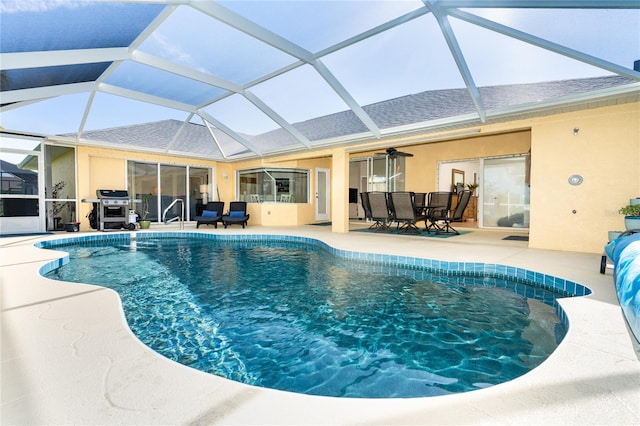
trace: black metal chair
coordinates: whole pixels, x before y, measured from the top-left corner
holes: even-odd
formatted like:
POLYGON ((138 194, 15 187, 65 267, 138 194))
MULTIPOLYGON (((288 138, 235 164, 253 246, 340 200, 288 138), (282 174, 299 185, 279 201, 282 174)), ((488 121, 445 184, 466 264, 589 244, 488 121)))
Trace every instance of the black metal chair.
POLYGON ((209 225, 213 224, 217 230, 217 224, 222 221, 222 217, 224 213, 224 202, 216 201, 214 202, 208 202, 200 215, 195 217, 196 223, 196 228, 199 228, 200 224, 209 225))
POLYGON ((393 220, 392 210, 390 206, 388 194, 385 192, 368 192, 369 203, 371 208, 371 220, 375 221, 372 227, 377 232, 390 232, 390 225, 393 220))
MULTIPOLYGON (((371 212, 371 208, 369 200, 369 193, 367 192, 362 192, 361 194, 360 192, 361 201, 364 212, 365 218, 365 220, 370 220, 372 219, 371 212)), ((370 226, 373 227, 374 225, 370 226)))
POLYGON ((424 220, 425 216, 422 214, 418 214, 418 212, 415 201, 415 194, 412 192, 393 192, 390 193, 394 214, 394 218, 398 225, 397 229, 399 233, 409 233, 420 234, 420 231, 416 224, 417 220, 424 220))
POLYGON ((425 209, 425 229, 429 234, 431 230, 438 232, 442 230, 438 223, 448 216, 451 204, 453 192, 441 192, 430 192, 428 195, 428 203, 425 209))
POLYGON ((451 222, 457 222, 462 221, 462 217, 472 195, 472 191, 465 190, 458 194, 458 201, 454 210, 452 214, 449 210, 444 218, 443 216, 441 219, 444 224, 439 230, 438 233, 453 233, 459 236, 459 232, 451 226, 451 222))
POLYGON ((424 215, 425 211, 424 212, 426 205, 426 198, 427 194, 425 193, 414 193, 414 200, 416 208, 416 213, 419 215, 424 215))

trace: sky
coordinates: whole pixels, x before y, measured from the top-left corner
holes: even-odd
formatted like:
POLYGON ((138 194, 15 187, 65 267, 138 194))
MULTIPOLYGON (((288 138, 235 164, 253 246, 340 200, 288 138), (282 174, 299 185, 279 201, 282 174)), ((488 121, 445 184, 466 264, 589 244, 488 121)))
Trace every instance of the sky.
MULTIPOLYGON (((434 15, 426 14, 404 24, 319 58, 321 63, 358 104, 365 105, 422 91, 464 87, 464 82, 434 15)), ((294 57, 243 33, 188 6, 178 6, 165 21, 138 46, 137 50, 241 87, 297 61, 294 57)), ((424 5, 419 1, 302 1, 272 2, 228 1, 220 4, 295 44, 305 51, 313 54, 424 5)), ((640 57, 640 10, 553 10, 486 9, 467 11, 628 68, 640 57)), ((608 71, 582 63, 451 17, 451 27, 477 86, 509 84, 610 75, 608 71)), ((7 129, 49 134, 78 132, 88 103, 91 107, 84 130, 99 129, 167 119, 187 120, 189 112, 139 102, 100 91, 93 98, 87 93, 71 94, 0 113, 0 125, 7 129)), ((291 124, 348 109, 347 103, 311 65, 305 65, 248 88, 251 92, 291 124)), ((104 79, 106 84, 163 96, 192 106, 201 105, 227 92, 223 89, 211 87, 127 60, 104 79)), ((0 18, 5 23, 17 17, 31 17, 23 31, 31 37, 43 28, 42 43, 54 43, 58 39, 78 37, 77 31, 90 31, 101 25, 108 27, 109 13, 101 14, 86 26, 60 25, 60 18, 49 28, 39 23, 38 28, 30 28, 34 17, 54 12, 68 20, 96 13, 92 2, 0 0, 0 18)), ((237 132, 252 135, 276 129, 276 124, 243 96, 235 94, 202 109, 217 120, 237 132)), ((3 53, 9 44, 7 33, 2 35, 0 49, 3 53)), ((110 3, 100 7, 117 10, 125 5, 110 3)), ((117 18, 126 31, 128 20, 117 18)), ((16 43, 25 43, 15 34, 16 43)), ((193 122, 203 123, 195 116, 193 122)))

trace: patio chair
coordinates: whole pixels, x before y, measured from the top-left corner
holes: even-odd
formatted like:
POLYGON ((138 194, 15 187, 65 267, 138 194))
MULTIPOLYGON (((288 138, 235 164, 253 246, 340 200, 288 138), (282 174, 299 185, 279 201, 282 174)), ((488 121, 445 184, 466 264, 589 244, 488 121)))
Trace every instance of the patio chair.
POLYGON ((415 194, 412 192, 392 192, 390 194, 394 211, 394 218, 398 223, 398 227, 397 229, 399 233, 409 233, 420 234, 420 231, 416 224, 417 220, 424 220, 425 216, 422 214, 418 214, 415 202, 415 194))
POLYGON ((224 202, 217 201, 215 202, 208 202, 205 207, 200 216, 195 216, 196 224, 197 229, 201 224, 208 225, 213 224, 217 230, 217 224, 221 221, 224 211, 224 202))
MULTIPOLYGON (((370 202, 369 199, 369 193, 367 192, 361 192, 360 195, 365 218, 365 220, 370 220, 372 219, 370 202)), ((374 225, 373 224, 370 228, 374 227, 374 225)))
POLYGON ((468 190, 465 190, 459 193, 458 200, 456 207, 452 213, 450 209, 439 219, 445 224, 439 228, 438 233, 453 233, 459 236, 459 232, 451 226, 451 222, 457 222, 462 221, 462 217, 472 195, 472 191, 468 190))
POLYGON ((438 223, 440 221, 448 216, 451 205, 453 192, 440 192, 430 192, 428 195, 428 203, 425 209, 425 229, 429 234, 431 230, 438 232, 442 230, 438 223))
POLYGON ((422 215, 425 213, 424 210, 426 206, 426 193, 414 193, 414 200, 417 214, 422 215))
POLYGON ((230 209, 227 215, 222 216, 222 220, 224 228, 226 229, 228 225, 237 224, 241 224, 243 228, 247 225, 250 215, 246 213, 246 209, 247 203, 244 201, 234 201, 230 203, 230 209))
POLYGON ((393 221, 392 208, 390 208, 390 203, 388 195, 386 192, 369 192, 368 194, 370 209, 371 207, 371 220, 376 221, 372 227, 377 232, 390 232, 390 223, 393 221))

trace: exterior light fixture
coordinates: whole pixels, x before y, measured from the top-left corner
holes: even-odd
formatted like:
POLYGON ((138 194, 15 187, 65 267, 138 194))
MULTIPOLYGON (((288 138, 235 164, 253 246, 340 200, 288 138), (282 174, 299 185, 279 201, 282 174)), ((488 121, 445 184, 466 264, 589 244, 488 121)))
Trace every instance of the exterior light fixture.
POLYGON ((577 127, 576 126, 573 130, 573 135, 576 136, 579 134, 580 129, 577 127))
POLYGON ((583 178, 581 175, 575 174, 570 176, 569 176, 568 180, 569 184, 575 186, 579 185, 583 182, 583 178))

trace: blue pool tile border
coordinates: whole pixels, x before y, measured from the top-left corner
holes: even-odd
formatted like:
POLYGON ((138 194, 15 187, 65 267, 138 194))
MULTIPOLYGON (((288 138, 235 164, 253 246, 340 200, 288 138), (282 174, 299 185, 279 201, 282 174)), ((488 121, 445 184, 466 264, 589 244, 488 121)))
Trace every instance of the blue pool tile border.
MULTIPOLYGON (((368 263, 412 269, 420 269, 426 272, 443 274, 450 276, 461 276, 480 277, 488 279, 509 280, 535 287, 561 292, 566 296, 583 296, 591 294, 591 290, 586 286, 561 278, 521 268, 496 264, 476 262, 446 261, 376 253, 358 252, 334 248, 323 242, 313 238, 296 236, 265 234, 217 234, 186 232, 133 232, 129 233, 105 233, 47 240, 37 243, 36 246, 42 248, 60 248, 66 245, 90 242, 103 242, 107 241, 127 243, 134 239, 140 241, 151 239, 208 239, 224 241, 234 241, 251 244, 264 244, 280 242, 289 243, 301 243, 323 248, 335 255, 347 259, 353 259, 368 263)), ((69 262, 66 256, 42 266, 40 271, 43 275, 69 262)))
MULTIPOLYGON (((515 289, 518 293, 533 297, 539 296, 535 291, 544 289, 562 293, 563 297, 591 295, 591 290, 586 286, 554 276, 517 267, 478 262, 444 261, 403 256, 351 251, 335 248, 319 240, 307 237, 265 234, 218 234, 183 232, 127 232, 125 233, 104 233, 47 240, 35 244, 36 247, 47 249, 59 249, 67 245, 90 242, 101 243, 105 242, 128 243, 133 240, 140 241, 155 239, 205 239, 240 242, 246 244, 260 245, 278 243, 288 243, 305 244, 322 249, 347 260, 352 259, 371 264, 379 265, 382 271, 389 266, 400 267, 411 270, 423 270, 425 274, 432 273, 454 276, 480 277, 488 280, 487 285, 495 286, 492 280, 507 280, 521 284, 527 288, 515 289)), ((49 262, 41 267, 39 273, 44 275, 68 263, 68 256, 64 256, 59 259, 49 262)), ((559 304, 553 301, 557 316, 567 331, 569 327, 569 318, 559 304)))

